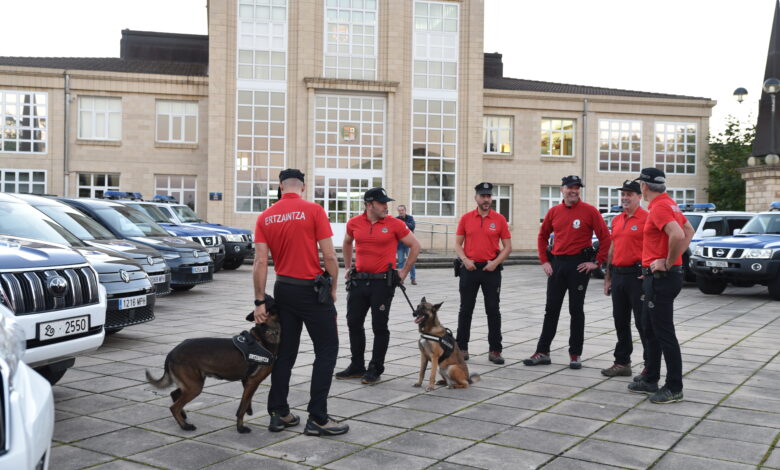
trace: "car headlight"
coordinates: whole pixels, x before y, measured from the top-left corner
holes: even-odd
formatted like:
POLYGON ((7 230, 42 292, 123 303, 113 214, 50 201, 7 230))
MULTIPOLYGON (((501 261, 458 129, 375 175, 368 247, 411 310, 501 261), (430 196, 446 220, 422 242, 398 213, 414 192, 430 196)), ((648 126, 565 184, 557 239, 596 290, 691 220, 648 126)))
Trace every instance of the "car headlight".
POLYGON ((176 253, 164 253, 163 256, 163 258, 168 260, 179 259, 180 257, 180 255, 176 253))
POLYGON ((697 256, 703 256, 703 247, 701 246, 696 246, 694 250, 694 255, 697 256))
POLYGON ((229 242, 242 242, 245 240, 244 239, 243 235, 239 234, 226 234, 228 235, 224 235, 225 240, 229 242))
POLYGON ((25 352, 25 336, 21 327, 16 320, 5 308, 0 311, 0 358, 4 360, 8 365, 9 369, 9 383, 13 386, 13 378, 25 352))
POLYGON ((744 256, 747 258, 756 259, 770 259, 773 254, 773 249, 750 249, 746 251, 744 256))

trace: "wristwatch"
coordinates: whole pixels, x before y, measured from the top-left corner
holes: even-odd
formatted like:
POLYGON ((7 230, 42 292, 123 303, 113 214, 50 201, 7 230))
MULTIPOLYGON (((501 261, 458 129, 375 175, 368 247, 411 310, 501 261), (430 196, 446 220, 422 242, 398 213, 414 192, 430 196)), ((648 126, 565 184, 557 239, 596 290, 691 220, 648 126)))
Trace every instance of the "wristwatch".
POLYGON ((265 299, 261 300, 255 299, 254 301, 254 305, 257 307, 266 303, 265 299))

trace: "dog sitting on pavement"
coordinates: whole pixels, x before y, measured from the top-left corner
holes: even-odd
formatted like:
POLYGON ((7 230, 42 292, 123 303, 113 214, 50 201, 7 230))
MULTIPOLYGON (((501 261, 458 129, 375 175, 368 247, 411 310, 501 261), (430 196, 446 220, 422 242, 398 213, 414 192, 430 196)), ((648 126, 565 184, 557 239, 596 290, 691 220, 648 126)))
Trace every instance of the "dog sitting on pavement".
MULTIPOLYGON (((207 376, 228 381, 241 380, 244 388, 239 407, 237 411, 237 432, 248 433, 251 429, 243 425, 244 414, 252 415, 252 398, 260 383, 270 375, 277 352, 280 338, 280 327, 278 316, 278 308, 271 296, 265 295, 268 317, 264 323, 255 325, 249 332, 245 331, 231 339, 227 338, 201 338, 187 339, 175 347, 166 357, 163 376, 158 379, 153 378, 147 369, 146 376, 149 383, 158 388, 165 388, 174 383, 179 387, 170 393, 174 402, 170 409, 175 420, 183 430, 196 430, 195 426, 187 422, 187 415, 182 408, 201 393, 207 376)), ((251 312, 245 320, 254 322, 254 316, 251 312)))
POLYGON ((428 362, 432 363, 430 378, 426 391, 433 391, 437 368, 443 379, 436 384, 446 385, 450 388, 466 388, 471 384, 480 380, 480 376, 476 374, 469 374, 465 360, 450 330, 443 327, 438 318, 437 313, 443 303, 430 304, 424 296, 413 314, 421 336, 418 342, 421 353, 421 366, 418 380, 413 386, 420 387, 423 381, 428 362))

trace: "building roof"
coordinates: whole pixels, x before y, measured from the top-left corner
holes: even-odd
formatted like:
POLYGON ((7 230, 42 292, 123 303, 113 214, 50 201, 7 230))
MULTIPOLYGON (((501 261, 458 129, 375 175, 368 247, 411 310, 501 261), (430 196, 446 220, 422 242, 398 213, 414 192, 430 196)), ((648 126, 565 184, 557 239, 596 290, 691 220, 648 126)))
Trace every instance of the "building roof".
POLYGON ((115 72, 156 74, 187 76, 207 76, 208 64, 177 62, 140 60, 132 60, 117 58, 100 58, 88 57, 84 58, 70 57, 0 57, 0 66, 36 67, 73 70, 85 70, 115 72))

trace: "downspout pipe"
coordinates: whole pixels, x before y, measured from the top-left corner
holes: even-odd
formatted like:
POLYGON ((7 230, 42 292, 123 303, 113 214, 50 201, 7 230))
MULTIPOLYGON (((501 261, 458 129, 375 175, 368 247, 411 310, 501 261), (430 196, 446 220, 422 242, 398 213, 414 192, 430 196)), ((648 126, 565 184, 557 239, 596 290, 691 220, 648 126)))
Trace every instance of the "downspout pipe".
POLYGON ((67 70, 64 74, 64 124, 63 147, 63 193, 64 197, 69 197, 69 144, 70 122, 70 104, 71 100, 70 87, 70 76, 67 70))
MULTIPOLYGON (((583 102, 582 123, 581 154, 581 177, 583 181, 586 181, 587 146, 588 124, 588 106, 589 104, 588 99, 584 99, 583 102)), ((598 201, 598 194, 596 194, 596 204, 598 201)))

